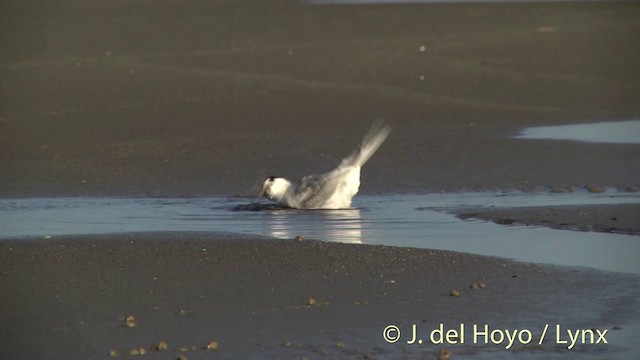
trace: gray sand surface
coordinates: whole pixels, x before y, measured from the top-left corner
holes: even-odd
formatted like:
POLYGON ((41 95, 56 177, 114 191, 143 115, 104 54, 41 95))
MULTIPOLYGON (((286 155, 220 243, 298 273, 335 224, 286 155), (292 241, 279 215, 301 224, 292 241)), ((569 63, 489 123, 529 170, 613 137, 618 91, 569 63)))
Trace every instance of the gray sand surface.
POLYGON ((518 224, 523 225, 541 225, 559 229, 563 229, 630 234, 640 234, 640 204, 621 204, 619 205, 596 205, 574 206, 530 207, 506 208, 478 208, 461 210, 456 214, 463 219, 474 218, 488 220, 504 225, 518 224))
MULTIPOLYGON (((443 251, 329 243, 308 240, 302 242, 208 234, 173 234, 169 233, 0 241, 0 284, 4 299, 0 308, 0 352, 14 359, 56 358, 105 359, 111 349, 123 354, 142 346, 154 358, 176 358, 184 346, 189 360, 213 356, 204 348, 212 339, 218 342, 215 358, 360 358, 432 357, 443 348, 457 356, 482 354, 492 357, 505 353, 504 346, 481 346, 472 344, 468 333, 466 346, 408 345, 411 323, 429 331, 444 323, 448 327, 482 325, 507 329, 528 329, 539 336, 546 323, 574 328, 609 330, 608 341, 613 342, 637 311, 640 286, 638 277, 589 270, 557 268, 443 251), (406 332, 399 343, 387 344, 382 338, 382 331, 389 324, 397 325, 406 332), (169 345, 167 353, 155 353, 153 345, 163 340, 169 345), (127 328, 124 319, 132 315, 136 326, 127 328), (469 285, 483 282, 486 287, 472 290, 469 285), (451 290, 459 290, 460 296, 450 296, 451 290)), ((549 340, 543 347, 514 345, 514 354, 525 349, 546 359, 569 351, 549 340)), ((619 346, 586 345, 571 350, 573 356, 601 353, 616 356, 619 346)))
POLYGON ((84 1, 46 2, 3 1, 0 6, 1 46, 0 64, 0 196, 67 195, 149 195, 182 196, 251 193, 257 181, 268 175, 298 177, 331 169, 356 146, 374 119, 385 118, 396 130, 363 170, 362 192, 456 191, 511 188, 529 190, 545 186, 611 185, 617 187, 640 186, 640 146, 511 139, 522 127, 637 118, 640 114, 640 50, 636 35, 640 30, 639 2, 605 3, 365 6, 305 6, 286 1, 236 2, 195 0, 178 6, 169 1, 84 1))

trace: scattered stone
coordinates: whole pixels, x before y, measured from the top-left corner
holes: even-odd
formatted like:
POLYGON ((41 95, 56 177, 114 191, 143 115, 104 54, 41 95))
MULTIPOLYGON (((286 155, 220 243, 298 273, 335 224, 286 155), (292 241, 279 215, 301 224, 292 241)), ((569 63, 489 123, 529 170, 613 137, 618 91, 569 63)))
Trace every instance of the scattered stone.
POLYGON ((137 323, 135 319, 134 316, 130 315, 124 318, 124 322, 126 327, 134 327, 138 324, 137 323))
POLYGON ((211 342, 207 344, 206 349, 209 350, 217 350, 219 345, 217 341, 211 341, 211 342))
POLYGON ((177 358, 177 360, 188 360, 188 359, 187 357, 183 355, 179 355, 177 358))
POLYGON ((179 352, 188 352, 192 349, 190 348, 185 346, 181 346, 176 349, 178 353, 179 352))
POLYGON ((452 355, 453 354, 449 351, 445 349, 441 349, 438 351, 437 358, 439 360, 443 360, 450 359, 452 355))
POLYGON ((572 189, 567 187, 561 186, 553 186, 550 191, 553 193, 567 193, 572 192, 572 189))
POLYGON ((135 348, 129 351, 129 355, 133 356, 137 356, 144 355, 146 354, 146 350, 144 348, 140 347, 141 348, 135 348))
POLYGON ((166 351, 168 349, 168 345, 164 340, 162 341, 161 341, 155 345, 155 350, 160 351, 166 351))
POLYGON ((479 285, 477 283, 473 283, 471 284, 470 284, 469 288, 472 289, 480 289, 479 285))
POLYGON ((588 186, 587 189, 589 193, 602 193, 606 191, 606 189, 602 186, 597 185, 593 186, 588 186))
POLYGON ((303 235, 299 235, 295 237, 295 241, 296 241, 300 242, 305 240, 305 237, 303 235))
POLYGON ((450 292, 450 296, 458 297, 460 296, 460 292, 456 289, 452 289, 450 292))
POLYGON ((336 342, 336 348, 340 349, 344 349, 345 348, 345 344, 342 342, 338 342, 340 341, 336 342))
POLYGON ((283 346, 281 347, 290 348, 292 347, 292 342, 288 340, 284 341, 281 345, 283 346))
POLYGON ((119 356, 118 352, 114 349, 111 349, 108 354, 109 357, 117 357, 119 356))
POLYGON ((485 288, 486 286, 487 285, 483 282, 479 282, 478 284, 479 288, 485 288))
POLYGON ((317 304, 317 301, 313 298, 309 298, 307 302, 307 303, 309 306, 313 306, 317 304))

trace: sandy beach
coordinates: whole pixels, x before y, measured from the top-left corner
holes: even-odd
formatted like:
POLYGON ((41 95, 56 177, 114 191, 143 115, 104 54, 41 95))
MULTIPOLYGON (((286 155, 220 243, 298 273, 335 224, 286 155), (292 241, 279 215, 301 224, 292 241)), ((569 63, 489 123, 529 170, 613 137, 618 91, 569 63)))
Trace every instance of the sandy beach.
POLYGON ((285 1, 244 2, 194 1, 179 8, 167 2, 68 2, 54 6, 44 2, 8 2, 1 4, 3 36, 0 60, 0 196, 98 195, 183 196, 251 194, 259 180, 271 174, 295 178, 330 169, 352 151, 374 119, 383 118, 396 128, 382 150, 364 167, 362 193, 518 189, 530 191, 565 186, 640 187, 640 146, 511 139, 523 127, 630 119, 640 117, 640 52, 636 39, 640 7, 636 2, 604 3, 356 6, 307 6, 285 1))
MULTIPOLYGON (((640 116, 640 49, 638 43, 640 4, 633 2, 312 6, 290 1, 68 1, 3 1, 0 7, 0 193, 1 198, 84 196, 184 197, 253 195, 265 175, 297 177, 331 169, 356 146, 373 120, 383 119, 395 128, 388 140, 363 169, 361 194, 404 194, 475 191, 534 192, 605 187, 631 193, 640 188, 640 145, 515 139, 525 127, 636 119, 640 116)), ((624 340, 638 323, 640 279, 634 275, 514 262, 503 259, 434 250, 326 243, 318 238, 300 242, 233 234, 168 232, 0 240, 0 357, 13 359, 90 358, 128 357, 133 349, 144 349, 144 358, 436 358, 598 358, 637 358, 624 340), (611 345, 587 344, 569 350, 557 341, 506 346, 467 343, 460 345, 406 344, 414 323, 423 335, 443 324, 452 327, 482 325, 506 329, 527 329, 538 337, 547 323, 562 329, 607 331, 611 345), (398 325, 400 341, 390 344, 381 336, 388 325, 398 325), (163 340, 167 350, 154 349, 163 340)), ((466 209, 457 215, 509 224, 532 224, 569 229, 637 234, 640 218, 637 204, 501 209, 466 209)))
MULTIPOLYGON (((420 327, 423 336, 443 323, 450 328, 481 326, 504 329, 527 329, 539 336, 546 323, 574 329, 608 330, 610 342, 625 328, 625 320, 637 310, 640 282, 636 276, 510 262, 506 260, 443 251, 258 238, 210 234, 174 234, 170 233, 58 238, 47 241, 9 240, 0 242, 0 277, 4 295, 0 315, 0 338, 2 353, 17 359, 52 358, 107 358, 112 349, 122 356, 142 347, 153 358, 226 358, 433 358, 443 349, 457 356, 496 356, 507 352, 503 346, 475 344, 468 332, 466 345, 406 344, 412 338, 402 334, 400 342, 388 344, 381 335, 387 325, 397 325, 404 334, 411 334, 412 323, 420 327), (168 343, 167 351, 153 350, 160 341, 168 343), (215 353, 204 348, 213 341, 219 343, 215 353), (131 328, 124 319, 132 315, 131 328)), ((546 358, 569 352, 554 340, 551 332, 543 346, 516 343, 510 351, 513 355, 521 351, 546 358)), ((569 353, 575 356, 602 352, 615 358, 622 349, 613 345, 589 344, 576 347, 569 353)))

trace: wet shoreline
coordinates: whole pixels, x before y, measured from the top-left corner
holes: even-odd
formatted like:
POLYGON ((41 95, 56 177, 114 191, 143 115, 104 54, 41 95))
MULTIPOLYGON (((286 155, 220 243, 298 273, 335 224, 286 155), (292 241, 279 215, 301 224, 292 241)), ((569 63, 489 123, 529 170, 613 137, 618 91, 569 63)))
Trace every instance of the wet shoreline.
POLYGON ((299 210, 274 207, 268 202, 253 202, 248 198, 229 197, 187 198, 52 198, 0 199, 0 216, 5 220, 0 225, 0 240, 38 237, 52 240, 71 235, 91 236, 105 234, 164 232, 185 233, 202 232, 240 234, 288 239, 299 237, 332 242, 447 250, 482 255, 496 256, 528 262, 568 266, 583 266, 601 270, 640 274, 640 268, 633 256, 639 249, 635 228, 640 199, 636 194, 623 192, 572 194, 538 193, 480 193, 356 196, 353 209, 331 210, 299 210), (548 253, 548 247, 562 248, 572 251, 548 253), (570 231, 577 226, 599 232, 570 231), (617 233, 611 233, 612 222, 617 228, 617 233), (476 219, 494 220, 498 225, 476 219), (564 231, 555 230, 564 224, 564 231))
POLYGON ((498 209, 492 208, 485 208, 465 209, 457 212, 457 216, 462 219, 478 219, 487 220, 502 225, 521 225, 528 226, 535 225, 549 227, 555 229, 579 231, 590 231, 621 234, 640 235, 640 205, 634 204, 620 204, 618 205, 596 205, 531 207, 507 208, 498 209))

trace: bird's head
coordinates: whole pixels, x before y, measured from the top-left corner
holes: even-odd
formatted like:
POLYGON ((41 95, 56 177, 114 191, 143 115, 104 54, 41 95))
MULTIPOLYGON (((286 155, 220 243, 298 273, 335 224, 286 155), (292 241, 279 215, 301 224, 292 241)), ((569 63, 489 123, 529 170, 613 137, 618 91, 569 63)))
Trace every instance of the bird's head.
POLYGON ((287 191, 292 185, 287 179, 273 176, 269 176, 264 180, 261 191, 260 196, 264 196, 264 197, 274 201, 278 201, 283 198, 287 191))

